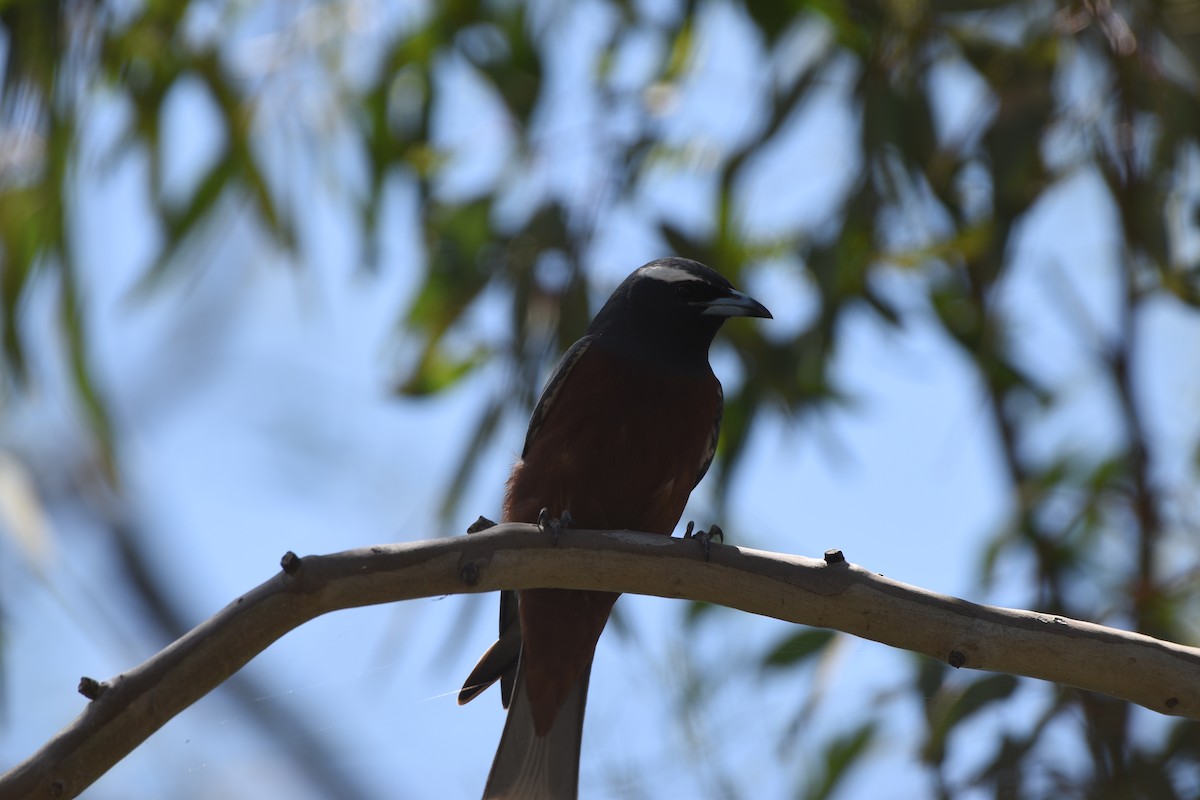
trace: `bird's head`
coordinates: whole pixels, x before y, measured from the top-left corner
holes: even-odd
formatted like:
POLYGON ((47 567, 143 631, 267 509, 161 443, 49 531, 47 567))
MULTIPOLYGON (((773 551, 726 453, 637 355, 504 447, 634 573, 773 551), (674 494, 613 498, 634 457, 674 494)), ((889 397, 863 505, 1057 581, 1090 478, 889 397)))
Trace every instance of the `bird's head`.
POLYGON ((588 332, 607 344, 641 360, 662 361, 662 366, 688 369, 707 364, 708 349, 716 333, 727 318, 737 316, 771 318, 769 310, 750 296, 734 288, 730 282, 717 272, 698 262, 682 258, 665 258, 650 262, 631 273, 614 292, 592 322, 588 332))

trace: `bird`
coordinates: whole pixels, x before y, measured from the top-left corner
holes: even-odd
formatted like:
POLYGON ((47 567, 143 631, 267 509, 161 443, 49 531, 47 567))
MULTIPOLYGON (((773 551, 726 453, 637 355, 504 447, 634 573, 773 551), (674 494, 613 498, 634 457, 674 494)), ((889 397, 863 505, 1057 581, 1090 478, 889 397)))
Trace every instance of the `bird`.
MULTIPOLYGON (((582 337, 566 351, 546 384, 532 414, 520 456, 511 469, 503 504, 503 521, 563 525, 589 530, 629 530, 672 535, 692 491, 708 470, 716 451, 723 406, 723 390, 708 361, 709 346, 728 317, 772 318, 768 309, 709 267, 690 259, 670 257, 653 260, 627 275, 595 316, 582 337)), ((583 721, 593 655, 618 593, 544 588, 501 592, 499 639, 483 655, 458 694, 463 705, 498 680, 508 715, 483 795, 485 799, 568 800, 577 796, 583 721)))

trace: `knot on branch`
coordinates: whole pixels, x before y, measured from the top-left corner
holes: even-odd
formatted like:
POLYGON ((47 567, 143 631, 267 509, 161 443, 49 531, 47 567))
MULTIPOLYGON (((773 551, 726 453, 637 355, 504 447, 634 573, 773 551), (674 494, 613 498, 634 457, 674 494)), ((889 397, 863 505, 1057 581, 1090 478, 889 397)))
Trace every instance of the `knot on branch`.
POLYGON ((474 586, 478 583, 480 576, 480 567, 474 562, 467 562, 460 567, 459 576, 460 580, 467 586, 474 586))
POLYGON ((491 528, 496 526, 495 522, 481 515, 467 529, 467 534, 474 534, 491 528))
POLYGON ((302 559, 291 551, 287 551, 280 560, 280 565, 284 573, 288 575, 293 575, 298 572, 302 564, 302 559))
POLYGON ((80 680, 78 687, 78 692, 90 701, 94 701, 108 688, 108 684, 83 675, 80 680))

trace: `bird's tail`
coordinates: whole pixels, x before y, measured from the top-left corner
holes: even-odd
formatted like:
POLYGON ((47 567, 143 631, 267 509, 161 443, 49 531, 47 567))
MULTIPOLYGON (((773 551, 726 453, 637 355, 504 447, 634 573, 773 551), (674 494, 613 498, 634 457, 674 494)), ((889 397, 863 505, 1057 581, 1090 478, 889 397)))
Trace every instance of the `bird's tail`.
POLYGON ((591 665, 590 659, 574 688, 558 711, 551 728, 545 737, 536 736, 531 704, 525 689, 524 669, 519 668, 514 693, 501 739, 484 792, 484 800, 573 800, 577 797, 582 731, 591 665))

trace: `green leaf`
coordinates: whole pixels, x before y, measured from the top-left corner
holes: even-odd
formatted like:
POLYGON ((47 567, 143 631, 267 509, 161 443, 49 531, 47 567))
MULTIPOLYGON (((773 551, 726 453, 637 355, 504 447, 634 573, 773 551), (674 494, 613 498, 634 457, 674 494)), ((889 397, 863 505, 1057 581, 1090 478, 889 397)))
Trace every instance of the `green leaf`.
POLYGON ((810 780, 806 789, 801 796, 807 800, 827 800, 833 796, 837 788, 851 772, 851 768, 866 754, 876 735, 878 724, 873 720, 868 720, 850 731, 834 738, 825 748, 821 762, 825 767, 815 778, 810 780))
POLYGON ((489 351, 482 347, 477 347, 465 358, 454 358, 439 347, 435 347, 425 352, 424 357, 418 367, 396 390, 400 395, 411 397, 421 397, 435 394, 450 388, 490 357, 489 351))
POLYGON ((776 669, 796 666, 822 653, 831 643, 836 635, 834 631, 819 629, 810 629, 787 635, 770 648, 763 658, 761 666, 765 669, 776 669))
POLYGON ((792 23, 810 4, 804 0, 750 0, 746 5, 746 10, 766 38, 768 44, 773 45, 792 23))
POLYGON ((944 685, 940 691, 930 699, 926 709, 929 725, 928 737, 922 748, 921 757, 926 763, 939 764, 945 760, 948 740, 955 727, 992 704, 1010 697, 1018 685, 1018 679, 1013 675, 997 674, 985 676, 964 686, 952 684, 944 685))
POLYGON ((722 606, 700 601, 692 601, 687 603, 684 618, 685 625, 690 629, 695 627, 700 621, 711 616, 712 612, 719 610, 722 606))

